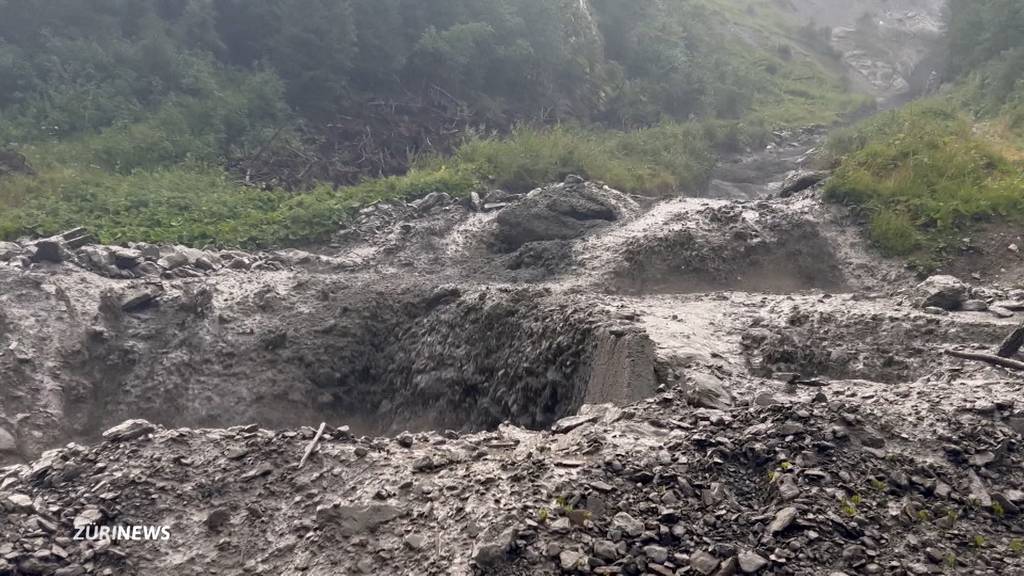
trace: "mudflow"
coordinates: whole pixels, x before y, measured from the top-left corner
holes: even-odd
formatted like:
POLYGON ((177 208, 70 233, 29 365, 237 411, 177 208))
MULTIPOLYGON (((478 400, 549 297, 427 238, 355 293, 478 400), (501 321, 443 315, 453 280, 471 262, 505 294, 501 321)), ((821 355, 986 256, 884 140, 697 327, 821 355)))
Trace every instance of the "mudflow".
POLYGON ((862 239, 854 216, 819 199, 824 173, 810 170, 822 129, 779 132, 769 148, 724 160, 704 197, 640 198, 574 177, 522 196, 495 190, 460 202, 438 193, 407 205, 371 205, 327 247, 259 253, 141 245, 99 246, 81 229, 52 239, 0 244, 0 477, 0 575, 357 574, 624 574, 693 575, 1024 574, 1024 382, 1018 372, 949 356, 945 350, 992 351, 1020 322, 1024 303, 1019 260, 971 277, 916 279, 898 262, 879 258, 862 239), (75 539, 76 527, 167 526, 167 540, 75 539))

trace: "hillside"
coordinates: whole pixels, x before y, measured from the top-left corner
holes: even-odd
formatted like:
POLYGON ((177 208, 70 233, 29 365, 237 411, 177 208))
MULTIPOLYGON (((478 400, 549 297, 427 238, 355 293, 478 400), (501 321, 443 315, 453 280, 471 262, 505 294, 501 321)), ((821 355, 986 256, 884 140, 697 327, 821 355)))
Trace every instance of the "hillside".
POLYGON ((763 144, 770 129, 836 120, 865 106, 867 97, 849 94, 840 62, 822 38, 808 33, 799 17, 760 0, 739 11, 730 3, 683 0, 662 1, 626 8, 618 2, 567 2, 565 8, 546 2, 447 2, 442 9, 423 11, 412 1, 323 3, 297 0, 190 2, 7 1, 0 29, 0 141, 13 143, 37 174, 0 179, 0 236, 43 235, 85 224, 107 241, 136 240, 243 246, 288 245, 318 239, 351 216, 353 207, 384 198, 415 199, 435 190, 466 195, 470 188, 509 187, 527 189, 575 172, 637 193, 695 192, 705 186, 718 151, 763 144))

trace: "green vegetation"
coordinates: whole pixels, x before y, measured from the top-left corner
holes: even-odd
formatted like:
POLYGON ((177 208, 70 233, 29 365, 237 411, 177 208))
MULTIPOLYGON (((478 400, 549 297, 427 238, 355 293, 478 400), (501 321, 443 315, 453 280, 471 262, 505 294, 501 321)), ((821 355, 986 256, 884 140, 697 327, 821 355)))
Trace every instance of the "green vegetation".
POLYGON ((950 73, 959 75, 960 82, 952 93, 878 116, 855 128, 836 133, 830 141, 831 155, 842 163, 827 189, 827 198, 859 208, 867 216, 869 237, 887 254, 913 257, 926 267, 944 260, 943 248, 983 223, 1024 221, 1024 75, 1024 6, 1015 0, 951 0, 949 10, 950 73))
POLYGON ((39 176, 0 176, 0 238, 52 233, 71 225, 88 225, 106 241, 138 240, 244 246, 273 246, 321 239, 367 201, 415 198, 435 190, 463 196, 472 189, 496 186, 523 190, 577 173, 629 191, 658 194, 704 186, 719 151, 755 145, 776 125, 831 121, 864 105, 863 98, 847 95, 834 62, 766 0, 751 0, 745 10, 723 0, 663 0, 633 3, 610 0, 437 0, 427 5, 417 0, 0 0, 0 141, 26 155, 39 176))
POLYGON ((826 198, 861 208, 869 218, 869 235, 884 252, 894 255, 912 255, 933 249, 975 222, 996 217, 1017 218, 1024 216, 1024 182, 1019 169, 973 132, 971 121, 950 104, 932 101, 914 104, 901 110, 882 114, 855 129, 838 134, 831 141, 832 153, 846 158, 826 189, 826 198))

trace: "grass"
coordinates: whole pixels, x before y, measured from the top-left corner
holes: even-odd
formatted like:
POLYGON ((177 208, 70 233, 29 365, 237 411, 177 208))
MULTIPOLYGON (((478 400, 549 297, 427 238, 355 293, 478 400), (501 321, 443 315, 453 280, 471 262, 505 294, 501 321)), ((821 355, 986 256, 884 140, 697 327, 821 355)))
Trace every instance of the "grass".
POLYGON ((835 133, 829 144, 832 155, 840 160, 840 166, 826 189, 826 198, 860 209, 868 219, 868 236, 886 254, 934 259, 948 241, 980 222, 999 220, 1024 221, 1024 181, 1020 163, 1008 158, 993 144, 975 132, 973 122, 951 103, 944 101, 926 101, 880 115, 857 127, 835 133))
POLYGON ((86 226, 108 243, 138 241, 206 246, 257 248, 305 244, 322 240, 346 222, 361 207, 377 201, 411 200, 439 191, 462 197, 477 189, 500 188, 521 191, 562 179, 567 173, 579 174, 629 192, 658 195, 700 188, 708 179, 719 148, 745 147, 764 137, 764 130, 734 123, 708 122, 669 124, 631 132, 597 131, 563 127, 549 129, 519 128, 507 137, 472 137, 450 158, 424 158, 404 176, 368 180, 358 185, 335 189, 324 184, 304 193, 249 188, 236 183, 218 167, 192 161, 163 168, 139 168, 126 173, 112 171, 89 155, 95 144, 90 141, 39 145, 23 149, 39 175, 7 177, 0 181, 0 238, 11 239, 25 234, 46 236, 74 226, 86 226))

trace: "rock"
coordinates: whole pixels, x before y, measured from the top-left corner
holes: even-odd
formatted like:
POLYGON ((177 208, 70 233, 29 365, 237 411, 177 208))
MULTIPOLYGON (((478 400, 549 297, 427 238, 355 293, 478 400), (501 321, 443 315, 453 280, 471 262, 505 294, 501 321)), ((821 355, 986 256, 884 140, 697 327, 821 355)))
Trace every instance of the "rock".
POLYGON ((865 564, 867 560, 867 551, 865 547, 861 545, 852 544, 844 547, 842 553, 842 557, 844 562, 847 566, 856 568, 865 564))
POLYGON ((73 564, 59 569, 57 569, 53 574, 53 576, 83 576, 88 572, 81 564, 73 564))
POLYGON ((89 526, 98 525, 104 518, 104 514, 98 507, 90 506, 85 509, 74 518, 73 522, 74 528, 81 528, 89 526))
POLYGON ((986 301, 982 300, 973 299, 971 300, 967 300, 962 303, 961 309, 964 311, 986 311, 989 309, 989 305, 986 301))
POLYGON ((161 255, 159 247, 155 245, 143 243, 139 243, 134 245, 135 247, 147 262, 157 262, 161 257, 161 255))
POLYGON ((593 546, 593 552, 596 557, 608 562, 615 562, 620 556, 618 548, 614 543, 608 540, 596 540, 593 546))
POLYGON ((132 272, 138 277, 157 277, 161 275, 163 269, 155 263, 150 261, 146 261, 139 264, 132 272))
POLYGON ((768 528, 768 534, 774 534, 784 532, 795 520, 798 514, 796 507, 787 507, 778 511, 768 528))
POLYGON ((573 571, 577 569, 586 557, 582 554, 576 551, 570 550, 564 550, 559 553, 559 562, 563 571, 573 571))
POLYGON ((474 544, 473 555, 474 562, 481 568, 493 568, 506 561, 514 543, 517 534, 514 529, 508 529, 496 535, 492 529, 483 533, 474 544))
POLYGON ((172 252, 157 260, 157 264, 162 268, 166 270, 174 270, 189 264, 189 260, 187 256, 180 252, 172 252))
POLYGON ((756 553, 751 551, 746 551, 739 554, 738 559, 740 570, 746 574, 752 574, 757 572, 769 565, 768 560, 756 553))
POLYGON ((483 211, 484 207, 484 203, 480 196, 478 192, 472 191, 469 198, 470 207, 475 211, 479 212, 483 211))
POLYGON ((928 278, 916 287, 916 291, 920 299, 920 304, 922 308, 934 307, 949 311, 960 309, 967 296, 969 289, 967 285, 955 277, 946 275, 937 275, 928 278))
POLYGON ((830 176, 830 173, 826 171, 797 171, 786 177, 781 186, 779 196, 785 198, 801 192, 818 184, 830 176))
POLYGON ((413 206, 419 211, 423 213, 429 212, 434 209, 442 206, 446 206, 452 204, 452 199, 449 194, 442 192, 432 192, 423 198, 414 202, 410 203, 413 206))
POLYGON ((572 416, 560 419, 551 426, 551 431, 557 434, 563 434, 571 431, 585 424, 596 421, 600 418, 600 414, 592 414, 586 415, 572 416))
POLYGON ((612 529, 619 529, 625 534, 631 537, 639 537, 644 531, 644 523, 635 519, 626 512, 619 512, 613 517, 611 525, 612 529))
POLYGON ((721 380, 714 376, 698 372, 691 374, 686 392, 686 397, 689 403, 696 407, 724 410, 731 407, 734 403, 734 398, 725 387, 721 380))
POLYGON ((1011 318, 1015 316, 1015 312, 1005 308, 997 306, 991 306, 988 311, 993 315, 999 318, 1011 318))
POLYGON ((3 502, 5 508, 15 513, 28 513, 33 511, 33 503, 31 498, 27 495, 15 493, 7 497, 3 502))
POLYGON ((992 499, 988 491, 983 482, 975 472, 971 470, 968 475, 969 485, 969 497, 979 505, 984 508, 991 508, 992 504, 992 499))
POLYGON ((1020 507, 1016 504, 1006 495, 1002 493, 995 493, 991 495, 993 506, 998 505, 1006 515, 1014 516, 1020 513, 1021 511, 1020 507))
POLYGON ((61 240, 66 249, 74 250, 89 244, 95 244, 99 240, 84 227, 77 227, 60 234, 61 240))
POLYGON ((403 433, 395 438, 395 442, 400 446, 407 449, 412 447, 414 444, 414 439, 412 435, 407 433, 403 433))
POLYGON ((45 239, 37 241, 32 244, 34 251, 32 258, 32 262, 47 262, 60 263, 65 261, 66 252, 61 241, 54 239, 45 239))
POLYGON ((404 542, 405 546, 412 550, 421 550, 425 548, 427 544, 427 538, 421 534, 410 534, 405 537, 404 542))
POLYGON ((602 190, 595 185, 589 185, 568 187, 557 185, 531 193, 528 197, 502 210, 494 220, 495 227, 492 242, 494 249, 503 253, 514 252, 526 244, 532 242, 573 239, 583 235, 591 229, 620 219, 622 212, 619 204, 632 202, 618 192, 602 190))
POLYGON ((125 312, 131 312, 143 309, 151 304, 163 295, 164 291, 163 287, 157 284, 151 284, 128 292, 119 297, 120 307, 125 312))
POLYGON ((145 420, 139 419, 132 419, 124 422, 103 432, 102 437, 111 442, 130 441, 151 433, 155 431, 155 426, 145 420))
POLYGON ((801 491, 796 482, 795 478, 790 474, 784 474, 779 477, 778 483, 777 483, 780 495, 784 501, 788 501, 796 499, 800 495, 801 491))
POLYGON ((555 533, 565 534, 571 531, 571 523, 569 517, 561 517, 550 524, 550 530, 555 533))
POLYGON ((116 267, 125 270, 129 270, 134 268, 143 262, 143 256, 141 252, 137 250, 128 248, 115 247, 110 251, 116 267))
POLYGON ((644 554, 650 561, 661 564, 668 560, 668 550, 662 546, 654 545, 648 545, 643 547, 644 554))
POLYGON ((4 428, 0 428, 0 454, 18 453, 18 448, 16 438, 4 428))
POLYGON ((704 551, 695 551, 690 557, 690 568, 696 572, 705 576, 711 575, 720 566, 720 561, 712 555, 704 551))

